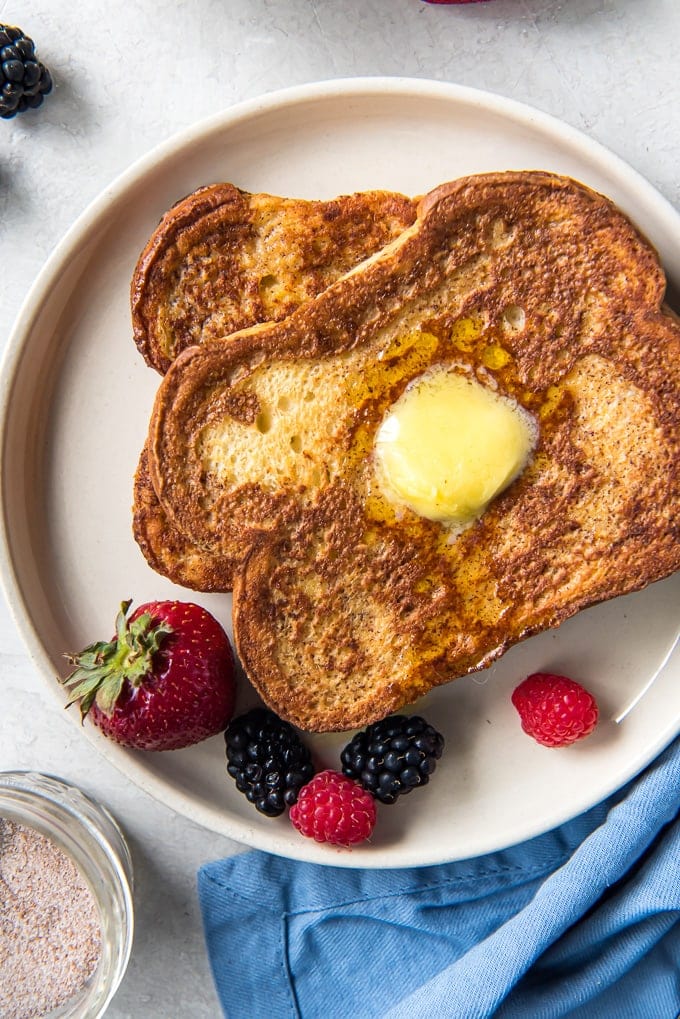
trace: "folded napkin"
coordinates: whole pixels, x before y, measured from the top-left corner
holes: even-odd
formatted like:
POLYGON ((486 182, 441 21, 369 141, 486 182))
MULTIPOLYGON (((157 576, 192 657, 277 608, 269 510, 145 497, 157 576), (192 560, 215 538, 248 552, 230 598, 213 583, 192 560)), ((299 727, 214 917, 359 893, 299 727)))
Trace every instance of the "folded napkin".
POLYGON ((298 863, 254 851, 204 866, 197 877, 207 948, 218 994, 227 1019, 298 1017, 305 1019, 479 1019, 490 1016, 538 1019, 566 1016, 589 1019, 676 1019, 680 1012, 680 748, 679 739, 635 780, 603 803, 557 829, 510 849, 457 863, 409 870, 353 870, 298 863))

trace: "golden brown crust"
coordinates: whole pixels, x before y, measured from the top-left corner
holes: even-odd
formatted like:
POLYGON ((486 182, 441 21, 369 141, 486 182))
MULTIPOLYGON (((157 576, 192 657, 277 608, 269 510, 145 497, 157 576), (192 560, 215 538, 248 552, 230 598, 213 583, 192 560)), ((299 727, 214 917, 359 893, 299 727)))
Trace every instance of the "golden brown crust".
POLYGON ((324 202, 282 198, 265 194, 249 194, 227 183, 204 186, 175 205, 164 216, 138 260, 131 283, 131 305, 134 340, 147 363, 163 374, 181 350, 210 338, 221 337, 258 322, 280 320, 399 234, 415 217, 415 203, 401 195, 380 191, 353 194, 324 202))
POLYGON ((153 570, 181 586, 204 592, 221 592, 231 590, 235 564, 233 559, 215 554, 209 549, 201 548, 187 539, 170 522, 158 500, 150 479, 148 468, 148 453, 146 445, 140 456, 134 482, 133 517, 133 535, 144 557, 153 570))
POLYGON ((303 729, 322 730, 361 726, 414 699, 433 686, 489 664, 515 642, 560 622, 587 605, 642 587, 680 568, 680 326, 662 307, 665 282, 655 252, 611 202, 572 180, 542 173, 508 173, 467 178, 434 190, 420 205, 417 223, 382 252, 281 322, 187 351, 174 363, 159 390, 150 428, 150 471, 163 507, 192 539, 228 555, 251 547, 234 590, 235 636, 246 670, 266 702, 303 729), (463 366, 524 405, 539 421, 539 441, 532 463, 476 524, 452 540, 442 526, 390 507, 376 483, 371 464, 373 435, 386 410, 412 378, 439 362, 463 366))

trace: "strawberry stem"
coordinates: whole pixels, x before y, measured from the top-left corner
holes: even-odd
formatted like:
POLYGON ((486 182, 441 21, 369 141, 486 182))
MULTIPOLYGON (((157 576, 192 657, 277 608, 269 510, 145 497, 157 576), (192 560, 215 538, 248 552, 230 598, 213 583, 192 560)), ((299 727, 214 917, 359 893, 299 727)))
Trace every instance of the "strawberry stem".
POLYGON ((116 620, 116 637, 109 642, 95 642, 78 653, 65 655, 74 670, 61 681, 70 694, 66 707, 78 702, 83 721, 94 702, 105 715, 110 717, 127 683, 136 688, 142 685, 147 678, 153 674, 155 656, 173 630, 164 622, 154 624, 153 618, 148 611, 131 620, 127 616, 132 600, 122 601, 116 620))

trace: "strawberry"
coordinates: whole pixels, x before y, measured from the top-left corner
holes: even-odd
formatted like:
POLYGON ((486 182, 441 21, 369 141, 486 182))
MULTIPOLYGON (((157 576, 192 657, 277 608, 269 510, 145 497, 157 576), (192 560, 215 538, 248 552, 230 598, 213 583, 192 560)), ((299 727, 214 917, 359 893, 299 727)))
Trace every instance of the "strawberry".
POLYGON ((142 605, 127 619, 131 601, 122 602, 116 621, 116 635, 110 642, 95 642, 78 654, 65 655, 74 670, 63 682, 70 695, 68 705, 78 702, 83 720, 88 714, 105 735, 123 745, 145 750, 179 749, 201 741, 225 729, 232 715, 235 697, 234 656, 227 635, 212 615, 196 604, 173 601, 150 602, 142 605))

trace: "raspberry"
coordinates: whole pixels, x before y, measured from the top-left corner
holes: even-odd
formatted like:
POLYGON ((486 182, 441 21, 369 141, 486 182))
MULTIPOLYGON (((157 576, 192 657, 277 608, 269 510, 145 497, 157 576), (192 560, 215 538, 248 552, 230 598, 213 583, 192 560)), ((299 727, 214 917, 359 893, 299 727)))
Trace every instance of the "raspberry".
POLYGON ((598 720, 598 707, 594 697, 578 683, 564 676, 548 673, 534 673, 523 681, 512 693, 512 702, 520 716, 522 729, 544 746, 553 747, 566 746, 589 735, 594 729, 598 720))
POLYGON ((357 783, 334 770, 326 770, 319 773, 300 791, 297 802, 290 810, 290 819, 296 829, 304 835, 318 841, 346 847, 364 840, 371 835, 376 821, 376 809, 373 797, 357 783))
POLYGON ((340 754, 345 775, 358 781, 379 800, 386 804, 393 804, 399 796, 411 792, 414 788, 427 784, 443 751, 444 743, 443 737, 420 716, 395 715, 371 725, 354 736, 340 754))

